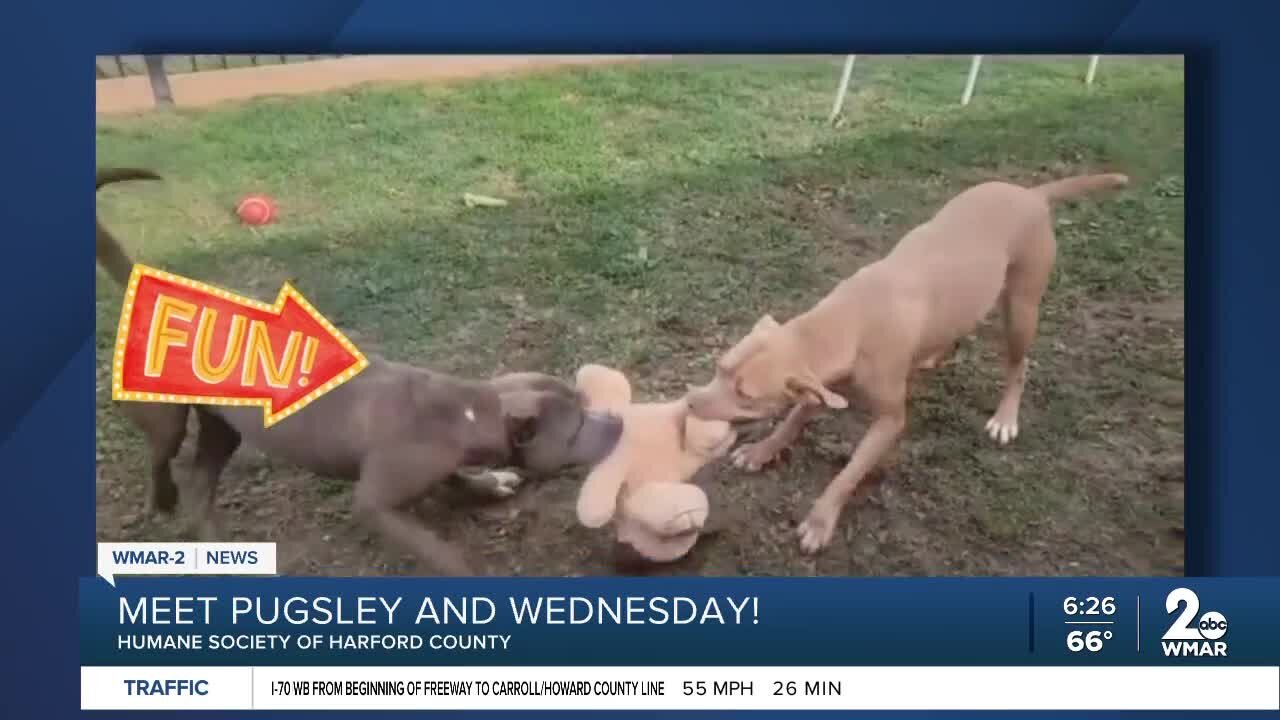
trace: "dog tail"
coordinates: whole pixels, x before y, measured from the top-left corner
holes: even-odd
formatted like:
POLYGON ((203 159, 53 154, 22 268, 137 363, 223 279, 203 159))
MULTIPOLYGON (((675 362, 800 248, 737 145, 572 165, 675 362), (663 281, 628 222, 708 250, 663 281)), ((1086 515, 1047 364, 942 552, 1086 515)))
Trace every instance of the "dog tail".
POLYGON ((1130 180, 1125 174, 1111 173, 1105 174, 1082 175, 1057 180, 1037 186, 1033 189, 1052 201, 1071 199, 1095 191, 1125 187, 1130 180))
MULTIPOLYGON (((132 272, 133 262, 116 239, 96 217, 96 255, 98 261, 112 278, 122 285, 127 285, 132 272)), ((97 170, 95 191, 109 184, 131 180, 161 180, 160 176, 151 170, 135 168, 112 168, 97 170)))

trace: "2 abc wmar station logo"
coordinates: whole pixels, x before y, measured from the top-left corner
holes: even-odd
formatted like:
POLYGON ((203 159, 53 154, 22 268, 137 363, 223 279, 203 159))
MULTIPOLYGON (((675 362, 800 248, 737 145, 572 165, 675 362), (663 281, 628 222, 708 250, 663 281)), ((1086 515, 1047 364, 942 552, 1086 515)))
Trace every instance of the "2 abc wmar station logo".
POLYGON ((1197 594, 1188 588, 1177 588, 1168 594, 1165 605, 1167 614, 1179 613, 1162 637, 1162 649, 1166 657, 1227 657, 1227 644, 1224 639, 1228 628, 1226 617, 1221 612, 1209 611, 1200 614, 1200 602, 1197 594))

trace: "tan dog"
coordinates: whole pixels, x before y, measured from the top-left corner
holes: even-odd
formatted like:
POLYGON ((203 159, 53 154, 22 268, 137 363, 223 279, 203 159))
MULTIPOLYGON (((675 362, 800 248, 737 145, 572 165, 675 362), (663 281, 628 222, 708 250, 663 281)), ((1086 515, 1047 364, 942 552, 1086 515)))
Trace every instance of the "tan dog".
POLYGON ((713 379, 704 387, 692 389, 688 397, 692 412, 707 419, 736 420, 772 416, 792 403, 790 414, 766 439, 737 448, 732 457, 738 467, 757 471, 798 438, 804 425, 822 407, 845 409, 847 400, 827 387, 839 383, 858 388, 868 401, 873 420, 845 468, 830 482, 797 530, 803 551, 815 552, 829 543, 843 508, 862 479, 873 469, 905 429, 908 375, 916 368, 932 368, 1000 304, 1005 330, 1004 389, 995 412, 985 426, 989 435, 1003 445, 1017 437, 1019 408, 1027 373, 1027 353, 1036 333, 1039 304, 1049 282, 1056 251, 1050 202, 1126 185, 1129 179, 1121 174, 1077 176, 1030 188, 993 181, 969 188, 945 204, 932 219, 908 232, 887 256, 860 269, 809 310, 781 325, 766 314, 748 335, 719 359, 713 379))

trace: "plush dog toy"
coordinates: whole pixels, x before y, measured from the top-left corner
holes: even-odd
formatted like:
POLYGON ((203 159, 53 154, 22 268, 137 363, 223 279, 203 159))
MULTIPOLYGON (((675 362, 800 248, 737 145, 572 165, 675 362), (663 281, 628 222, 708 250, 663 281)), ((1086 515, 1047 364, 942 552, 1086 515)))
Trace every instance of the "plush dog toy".
POLYGON ((701 488, 688 482, 702 466, 726 454, 737 438, 728 422, 703 420, 690 414, 685 399, 667 402, 632 404, 631 385, 621 371, 594 364, 581 367, 575 381, 591 410, 612 412, 623 419, 623 435, 609 456, 590 471, 581 489, 577 504, 577 518, 586 527, 599 528, 614 519, 617 540, 651 562, 669 562, 681 558, 692 548, 705 524, 709 509, 708 498, 701 488))

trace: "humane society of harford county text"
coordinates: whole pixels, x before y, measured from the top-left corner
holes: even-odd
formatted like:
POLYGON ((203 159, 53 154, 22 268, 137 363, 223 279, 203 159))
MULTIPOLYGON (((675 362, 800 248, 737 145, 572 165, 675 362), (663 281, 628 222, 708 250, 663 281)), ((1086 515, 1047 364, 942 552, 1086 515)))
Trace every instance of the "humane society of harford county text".
POLYGON ((119 598, 119 622, 123 631, 116 637, 118 650, 265 651, 294 650, 340 651, 361 650, 507 650, 514 640, 510 632, 474 632, 502 619, 502 626, 575 625, 740 625, 759 623, 759 602, 756 596, 713 596, 696 599, 685 596, 512 596, 496 599, 486 596, 440 597, 426 596, 414 599, 398 596, 376 595, 354 597, 308 596, 276 597, 191 595, 124 597, 119 598), (449 629, 454 632, 403 632, 406 623, 414 628, 449 629), (173 632, 177 628, 205 628, 207 632, 173 632), (308 627, 326 629, 327 633, 298 633, 308 627), (289 632, 260 632, 277 626, 289 632))

